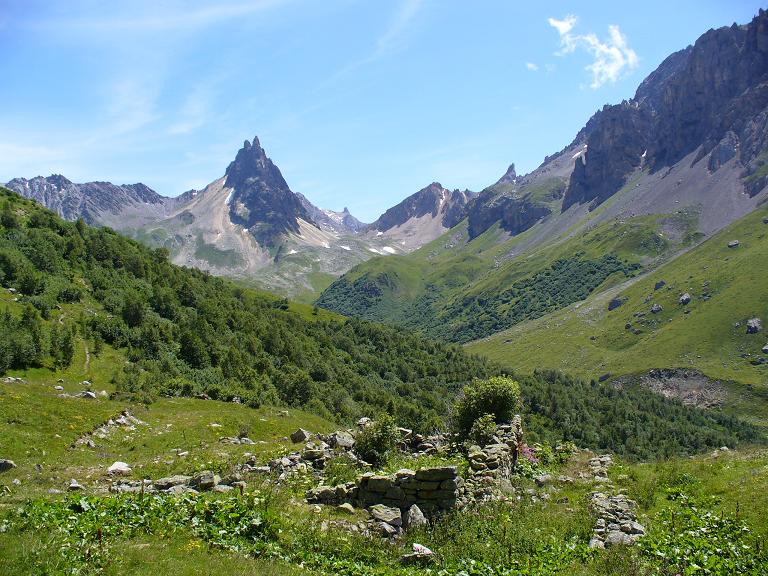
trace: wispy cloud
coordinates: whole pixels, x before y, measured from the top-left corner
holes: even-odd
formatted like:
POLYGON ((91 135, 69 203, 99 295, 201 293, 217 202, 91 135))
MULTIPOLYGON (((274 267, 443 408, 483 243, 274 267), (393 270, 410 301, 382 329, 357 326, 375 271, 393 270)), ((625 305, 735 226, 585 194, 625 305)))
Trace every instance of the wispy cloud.
POLYGON ((397 11, 393 19, 388 27, 379 37, 376 44, 376 54, 381 55, 397 48, 401 42, 403 34, 407 31, 408 27, 418 14, 424 3, 424 0, 404 0, 397 11))
POLYGON ((397 51, 402 48, 404 36, 424 5, 425 0, 403 0, 386 29, 377 38, 373 52, 346 65, 334 72, 322 85, 331 84, 354 71, 374 62, 386 55, 397 51))
POLYGON ((528 70, 533 71, 537 71, 539 70, 539 66, 536 64, 532 62, 526 62, 525 65, 528 70))
POLYGON ((168 132, 175 135, 191 133, 205 125, 209 119, 212 96, 211 89, 206 85, 199 85, 193 89, 184 102, 180 111, 179 119, 169 127, 168 132))
POLYGON ((583 49, 593 57, 593 62, 585 68, 592 74, 591 88, 596 89, 608 82, 616 82, 625 71, 630 71, 636 68, 639 62, 638 56, 633 49, 629 47, 626 37, 621 33, 619 26, 615 25, 609 25, 609 39, 602 41, 593 33, 582 35, 572 33, 578 21, 575 16, 569 15, 561 20, 553 18, 548 19, 549 24, 556 29, 560 37, 561 49, 557 55, 573 53, 578 49, 583 49))
POLYGON ((108 90, 107 114, 112 118, 112 125, 108 131, 118 135, 133 132, 142 128, 161 117, 156 109, 156 100, 158 93, 158 87, 151 84, 139 81, 136 77, 125 77, 112 84, 108 90))
POLYGON ((195 31, 215 24, 265 11, 284 5, 294 0, 252 0, 244 2, 232 2, 213 5, 194 7, 185 2, 165 2, 161 3, 141 1, 131 3, 128 11, 113 10, 112 4, 107 4, 110 13, 104 15, 63 18, 49 20, 33 21, 30 25, 39 28, 54 28, 58 31, 113 33, 117 32, 130 33, 151 33, 177 31, 195 31))

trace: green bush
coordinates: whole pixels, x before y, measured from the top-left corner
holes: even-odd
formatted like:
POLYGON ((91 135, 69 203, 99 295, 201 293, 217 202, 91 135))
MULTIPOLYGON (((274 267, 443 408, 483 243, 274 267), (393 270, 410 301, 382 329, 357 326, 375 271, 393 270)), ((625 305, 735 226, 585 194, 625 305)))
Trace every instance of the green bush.
POLYGON ((492 415, 495 423, 510 422, 516 410, 520 407, 521 398, 520 385, 514 380, 507 377, 498 376, 483 380, 475 380, 469 385, 464 387, 462 395, 455 405, 454 414, 454 428, 460 438, 464 439, 468 437, 476 420, 485 415, 492 415))
POLYGON ((376 465, 380 465, 384 463, 395 448, 399 439, 399 433, 393 417, 387 414, 382 414, 379 418, 361 432, 358 436, 355 443, 355 450, 362 459, 371 464, 376 465))
POLYGON ((495 419, 493 414, 485 414, 477 419, 473 424, 469 433, 468 440, 472 443, 482 447, 491 443, 496 431, 496 426, 495 419))

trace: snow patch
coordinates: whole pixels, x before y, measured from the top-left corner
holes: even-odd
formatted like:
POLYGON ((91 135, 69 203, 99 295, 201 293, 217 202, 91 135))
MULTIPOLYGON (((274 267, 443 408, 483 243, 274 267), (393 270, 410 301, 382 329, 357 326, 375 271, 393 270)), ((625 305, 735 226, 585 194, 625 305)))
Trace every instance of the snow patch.
POLYGON ((390 254, 395 254, 396 252, 396 250, 394 248, 387 246, 383 248, 383 251, 390 254))
POLYGON ((369 251, 376 254, 380 254, 382 253, 378 250, 374 248, 368 248, 368 252, 369 251))
POLYGON ((378 231, 376 235, 377 236, 382 236, 383 234, 383 232, 379 231, 378 231))
POLYGON ((234 191, 233 189, 232 191, 230 191, 226 198, 225 203, 225 204, 229 205, 234 191))
POLYGON ((351 251, 351 248, 349 246, 341 245, 340 244, 340 248, 347 251, 351 251))
POLYGON ((642 159, 646 158, 647 153, 647 149, 646 149, 641 156, 642 159))
POLYGON ((292 249, 288 252, 288 256, 289 255, 297 254, 298 252, 297 250, 293 249, 292 249))

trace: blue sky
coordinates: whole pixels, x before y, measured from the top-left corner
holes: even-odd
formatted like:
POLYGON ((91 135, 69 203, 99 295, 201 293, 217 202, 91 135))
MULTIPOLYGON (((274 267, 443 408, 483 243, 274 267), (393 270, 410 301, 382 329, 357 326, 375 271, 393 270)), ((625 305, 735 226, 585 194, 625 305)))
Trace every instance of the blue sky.
POLYGON ((670 53, 688 45, 709 28, 748 22, 765 2, 741 0, 551 2, 436 0, 224 0, 214 3, 153 0, 112 1, 88 0, 0 0, 0 67, 3 83, 0 98, 0 180, 60 173, 75 181, 108 180, 117 183, 143 182, 167 196, 202 187, 222 174, 244 139, 258 135, 269 156, 278 164, 292 189, 306 194, 315 204, 335 210, 346 206, 366 222, 433 180, 451 188, 479 190, 497 180, 512 161, 520 175, 535 168, 546 156, 566 146, 597 108, 632 96, 638 84, 670 53))

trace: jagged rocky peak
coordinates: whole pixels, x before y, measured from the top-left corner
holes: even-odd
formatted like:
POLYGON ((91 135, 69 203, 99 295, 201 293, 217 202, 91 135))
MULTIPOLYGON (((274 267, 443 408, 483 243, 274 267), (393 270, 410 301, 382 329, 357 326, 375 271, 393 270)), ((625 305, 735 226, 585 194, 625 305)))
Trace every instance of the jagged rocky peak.
POLYGON ((768 144, 768 12, 762 10, 748 25, 726 27, 708 31, 697 40, 694 45, 671 55, 643 81, 632 100, 616 106, 608 106, 590 118, 587 137, 588 151, 576 163, 563 203, 563 211, 575 204, 589 203, 593 208, 621 189, 630 174, 642 165, 654 172, 673 166, 696 151, 693 163, 705 160, 710 171, 715 171, 734 157, 743 170, 746 191, 753 197, 768 185, 768 178, 750 177, 758 171, 768 144))
POLYGON ((517 175, 515 169, 515 163, 511 163, 504 175, 497 181, 497 184, 510 183, 514 184, 517 180, 517 175))
POLYGON ((455 225, 464 217, 466 205, 470 197, 470 193, 457 190, 451 191, 445 188, 439 182, 434 182, 427 186, 386 211, 377 221, 371 224, 371 228, 382 232, 401 225, 414 218, 421 218, 428 215, 435 219, 440 219, 442 225, 446 228, 450 228, 455 225))
POLYGON ((314 224, 312 217, 299 196, 291 191, 279 169, 266 154, 259 141, 258 137, 254 137, 253 142, 246 141, 226 170, 225 186, 232 189, 230 204, 230 219, 235 223, 246 227, 261 245, 274 246, 281 236, 290 232, 299 233, 300 228, 298 220, 301 219, 314 224))

